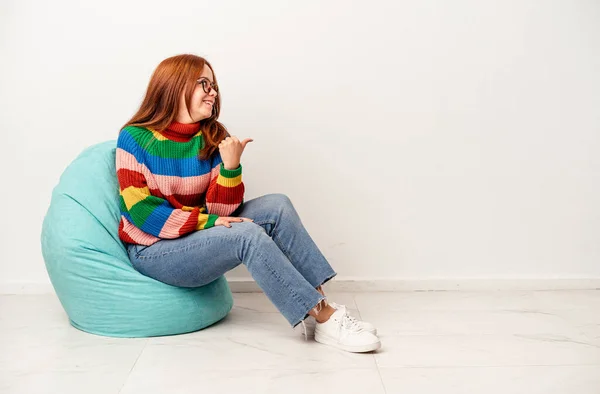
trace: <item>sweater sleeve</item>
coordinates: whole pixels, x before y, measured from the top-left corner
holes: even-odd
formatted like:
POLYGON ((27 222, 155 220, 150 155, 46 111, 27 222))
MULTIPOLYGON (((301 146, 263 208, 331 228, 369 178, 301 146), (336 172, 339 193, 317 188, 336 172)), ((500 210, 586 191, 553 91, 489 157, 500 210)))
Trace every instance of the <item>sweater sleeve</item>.
POLYGON ((119 185, 120 203, 121 214, 132 224, 144 232, 163 239, 173 239, 195 230, 201 230, 213 227, 219 216, 206 213, 204 207, 190 207, 184 206, 180 209, 173 207, 166 199, 153 195, 148 187, 147 176, 152 176, 149 170, 143 163, 142 149, 124 129, 120 134, 117 142, 116 159, 117 176, 119 185))
POLYGON ((245 188, 242 178, 242 168, 241 164, 237 169, 231 170, 226 170, 218 151, 213 157, 211 161, 212 166, 210 183, 206 196, 206 204, 208 212, 219 216, 229 216, 239 207, 243 204, 245 188))

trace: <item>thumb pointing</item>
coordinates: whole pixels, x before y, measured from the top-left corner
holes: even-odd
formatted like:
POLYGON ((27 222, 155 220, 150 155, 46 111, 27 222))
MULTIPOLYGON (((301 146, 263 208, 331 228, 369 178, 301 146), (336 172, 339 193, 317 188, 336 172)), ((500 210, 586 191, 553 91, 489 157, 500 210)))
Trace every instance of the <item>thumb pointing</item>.
POLYGON ((244 149, 249 142, 253 142, 253 139, 247 138, 249 139, 245 139, 242 143, 242 146, 244 149))

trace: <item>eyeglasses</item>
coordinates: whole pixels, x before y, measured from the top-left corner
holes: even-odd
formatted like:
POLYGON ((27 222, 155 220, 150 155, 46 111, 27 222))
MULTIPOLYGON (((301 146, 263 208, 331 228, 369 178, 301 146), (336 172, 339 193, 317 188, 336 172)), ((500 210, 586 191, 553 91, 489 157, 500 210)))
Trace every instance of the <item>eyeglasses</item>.
POLYGON ((209 94, 212 88, 217 94, 219 91, 218 85, 205 78, 201 78, 197 80, 197 83, 201 84, 203 89, 205 93, 209 94))

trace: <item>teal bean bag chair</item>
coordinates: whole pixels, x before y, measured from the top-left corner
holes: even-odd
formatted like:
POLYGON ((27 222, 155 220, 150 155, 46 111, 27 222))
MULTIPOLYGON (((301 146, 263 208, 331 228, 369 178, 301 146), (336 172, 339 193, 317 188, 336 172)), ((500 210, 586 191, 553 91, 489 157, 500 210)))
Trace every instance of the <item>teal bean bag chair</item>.
POLYGON ((124 245, 117 235, 120 217, 118 196, 119 190, 115 166, 116 140, 95 145, 84 150, 65 170, 53 191, 50 205, 43 222, 41 238, 43 256, 48 274, 59 299, 74 327, 93 334, 115 337, 145 337, 178 334, 199 330, 224 318, 234 305, 230 288, 224 276, 201 288, 179 288, 162 283, 138 273, 131 265, 124 245))

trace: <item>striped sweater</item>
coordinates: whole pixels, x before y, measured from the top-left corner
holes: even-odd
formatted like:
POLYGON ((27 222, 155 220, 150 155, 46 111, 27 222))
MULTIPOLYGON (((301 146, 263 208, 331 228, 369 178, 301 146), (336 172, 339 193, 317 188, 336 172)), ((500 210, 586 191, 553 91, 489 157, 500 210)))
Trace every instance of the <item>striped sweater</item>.
POLYGON ((151 245, 162 239, 173 239, 196 230, 203 230, 213 227, 218 216, 229 216, 243 203, 244 187, 241 176, 242 170, 241 164, 235 171, 225 169, 218 151, 208 160, 202 160, 197 156, 204 145, 204 140, 198 124, 186 124, 174 123, 166 129, 160 132, 145 128, 128 126, 121 131, 117 140, 116 161, 117 176, 120 190, 120 212, 119 237, 123 242, 142 245, 151 245))

